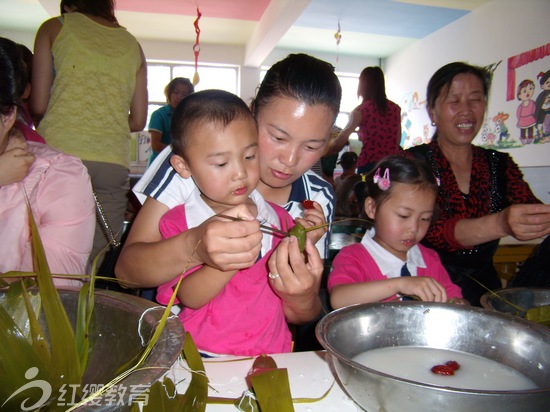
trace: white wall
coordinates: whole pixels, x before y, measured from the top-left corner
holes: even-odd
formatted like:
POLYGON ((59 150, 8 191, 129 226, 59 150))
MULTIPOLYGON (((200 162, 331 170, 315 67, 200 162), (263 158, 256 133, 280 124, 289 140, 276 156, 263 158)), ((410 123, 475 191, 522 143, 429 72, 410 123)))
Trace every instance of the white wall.
MULTIPOLYGON (((433 132, 427 116, 424 102, 427 82, 433 73, 440 67, 452 61, 464 61, 481 66, 485 66, 502 61, 494 73, 491 94, 486 122, 489 129, 493 126, 492 117, 499 112, 509 113, 507 124, 512 136, 520 134, 516 126, 516 116, 517 100, 506 101, 507 58, 547 44, 550 40, 550 0, 493 0, 458 20, 386 59, 384 63, 388 96, 401 105, 404 110, 408 110, 411 124, 411 137, 423 137, 427 133, 430 138, 433 132), (414 106, 410 97, 416 92, 419 97, 419 103, 414 106)), ((496 148, 509 152, 520 166, 530 167, 550 165, 550 142, 546 144, 535 144, 513 149, 496 148)), ((518 81, 522 80, 524 75, 532 78, 536 86, 535 99, 541 89, 536 79, 539 69, 550 70, 550 56, 532 63, 533 67, 528 73, 518 75, 518 81)), ((481 135, 475 141, 481 143, 481 135)))

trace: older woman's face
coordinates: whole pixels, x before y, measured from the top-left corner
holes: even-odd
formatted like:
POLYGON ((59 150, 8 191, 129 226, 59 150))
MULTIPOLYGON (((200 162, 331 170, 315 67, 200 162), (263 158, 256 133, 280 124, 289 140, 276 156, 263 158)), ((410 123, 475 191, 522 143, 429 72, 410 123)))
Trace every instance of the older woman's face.
POLYGON ((486 98, 484 94, 482 81, 477 76, 467 73, 456 75, 450 86, 442 88, 440 93, 435 102, 434 107, 429 109, 429 114, 437 129, 438 137, 439 141, 445 140, 446 142, 459 145, 464 144, 470 144, 478 133, 483 123, 487 102, 486 98))

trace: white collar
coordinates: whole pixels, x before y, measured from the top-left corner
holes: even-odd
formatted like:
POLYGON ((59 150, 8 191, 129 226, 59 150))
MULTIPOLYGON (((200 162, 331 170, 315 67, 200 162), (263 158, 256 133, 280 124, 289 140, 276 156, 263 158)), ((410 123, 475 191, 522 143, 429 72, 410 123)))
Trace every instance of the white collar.
POLYGON ((419 247, 415 244, 407 253, 407 260, 405 262, 395 256, 385 249, 373 239, 375 232, 373 228, 368 230, 362 238, 361 243, 368 251, 384 276, 392 278, 401 276, 401 268, 406 263, 410 273, 413 277, 417 275, 417 268, 425 268, 426 266, 419 247))
MULTIPOLYGON (((196 227, 201 224, 206 220, 215 215, 214 211, 202 198, 199 188, 195 186, 185 203, 186 218, 188 227, 191 228, 196 227)), ((249 196, 255 204, 257 208, 257 218, 261 223, 270 225, 280 229, 280 222, 277 214, 273 208, 269 205, 257 190, 254 190, 249 196)), ((261 255, 264 256, 272 247, 272 235, 264 232, 262 239, 262 248, 261 255)))

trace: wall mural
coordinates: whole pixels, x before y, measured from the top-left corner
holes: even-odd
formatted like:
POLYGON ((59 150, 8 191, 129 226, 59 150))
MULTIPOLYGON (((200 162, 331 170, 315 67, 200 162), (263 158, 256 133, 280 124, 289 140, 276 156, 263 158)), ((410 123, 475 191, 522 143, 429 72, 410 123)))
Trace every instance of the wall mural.
MULTIPOLYGON (((501 149, 520 149, 525 146, 550 143, 550 43, 509 58, 506 65, 496 62, 486 67, 492 75, 493 80, 491 88, 489 104, 484 124, 480 133, 474 140, 474 144, 488 148, 501 149)), ((401 104, 402 112, 402 132, 401 145, 405 148, 428 142, 433 134, 433 128, 430 124, 426 109, 426 102, 418 97, 426 92, 413 91, 403 96, 401 104)))

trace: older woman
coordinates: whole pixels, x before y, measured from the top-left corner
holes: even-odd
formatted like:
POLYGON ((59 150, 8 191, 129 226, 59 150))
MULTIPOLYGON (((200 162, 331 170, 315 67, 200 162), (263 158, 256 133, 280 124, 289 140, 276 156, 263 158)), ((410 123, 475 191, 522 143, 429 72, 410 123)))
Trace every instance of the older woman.
POLYGON ((426 160, 440 182, 437 202, 439 213, 424 240, 426 245, 437 250, 454 283, 461 287, 465 298, 473 305, 479 305, 479 299, 487 290, 502 287, 498 275, 493 265, 493 256, 497 249, 500 239, 510 235, 523 242, 550 234, 550 205, 544 205, 535 197, 517 165, 508 154, 473 146, 472 142, 482 126, 487 105, 490 82, 490 77, 484 69, 456 61, 441 67, 430 79, 427 90, 427 105, 429 115, 436 130, 431 142, 408 149, 405 153, 426 160))
MULTIPOLYGON (((30 206, 39 231, 51 272, 55 274, 84 274, 87 261, 91 250, 95 223, 95 207, 88 173, 80 160, 62 153, 44 144, 26 141, 14 125, 17 115, 17 103, 20 99, 16 85, 18 77, 23 73, 19 52, 16 44, 5 40, 0 46, 0 228, 0 273, 11 271, 34 271, 27 202, 30 206)), ((54 278, 55 286, 80 286, 79 280, 54 278)))

